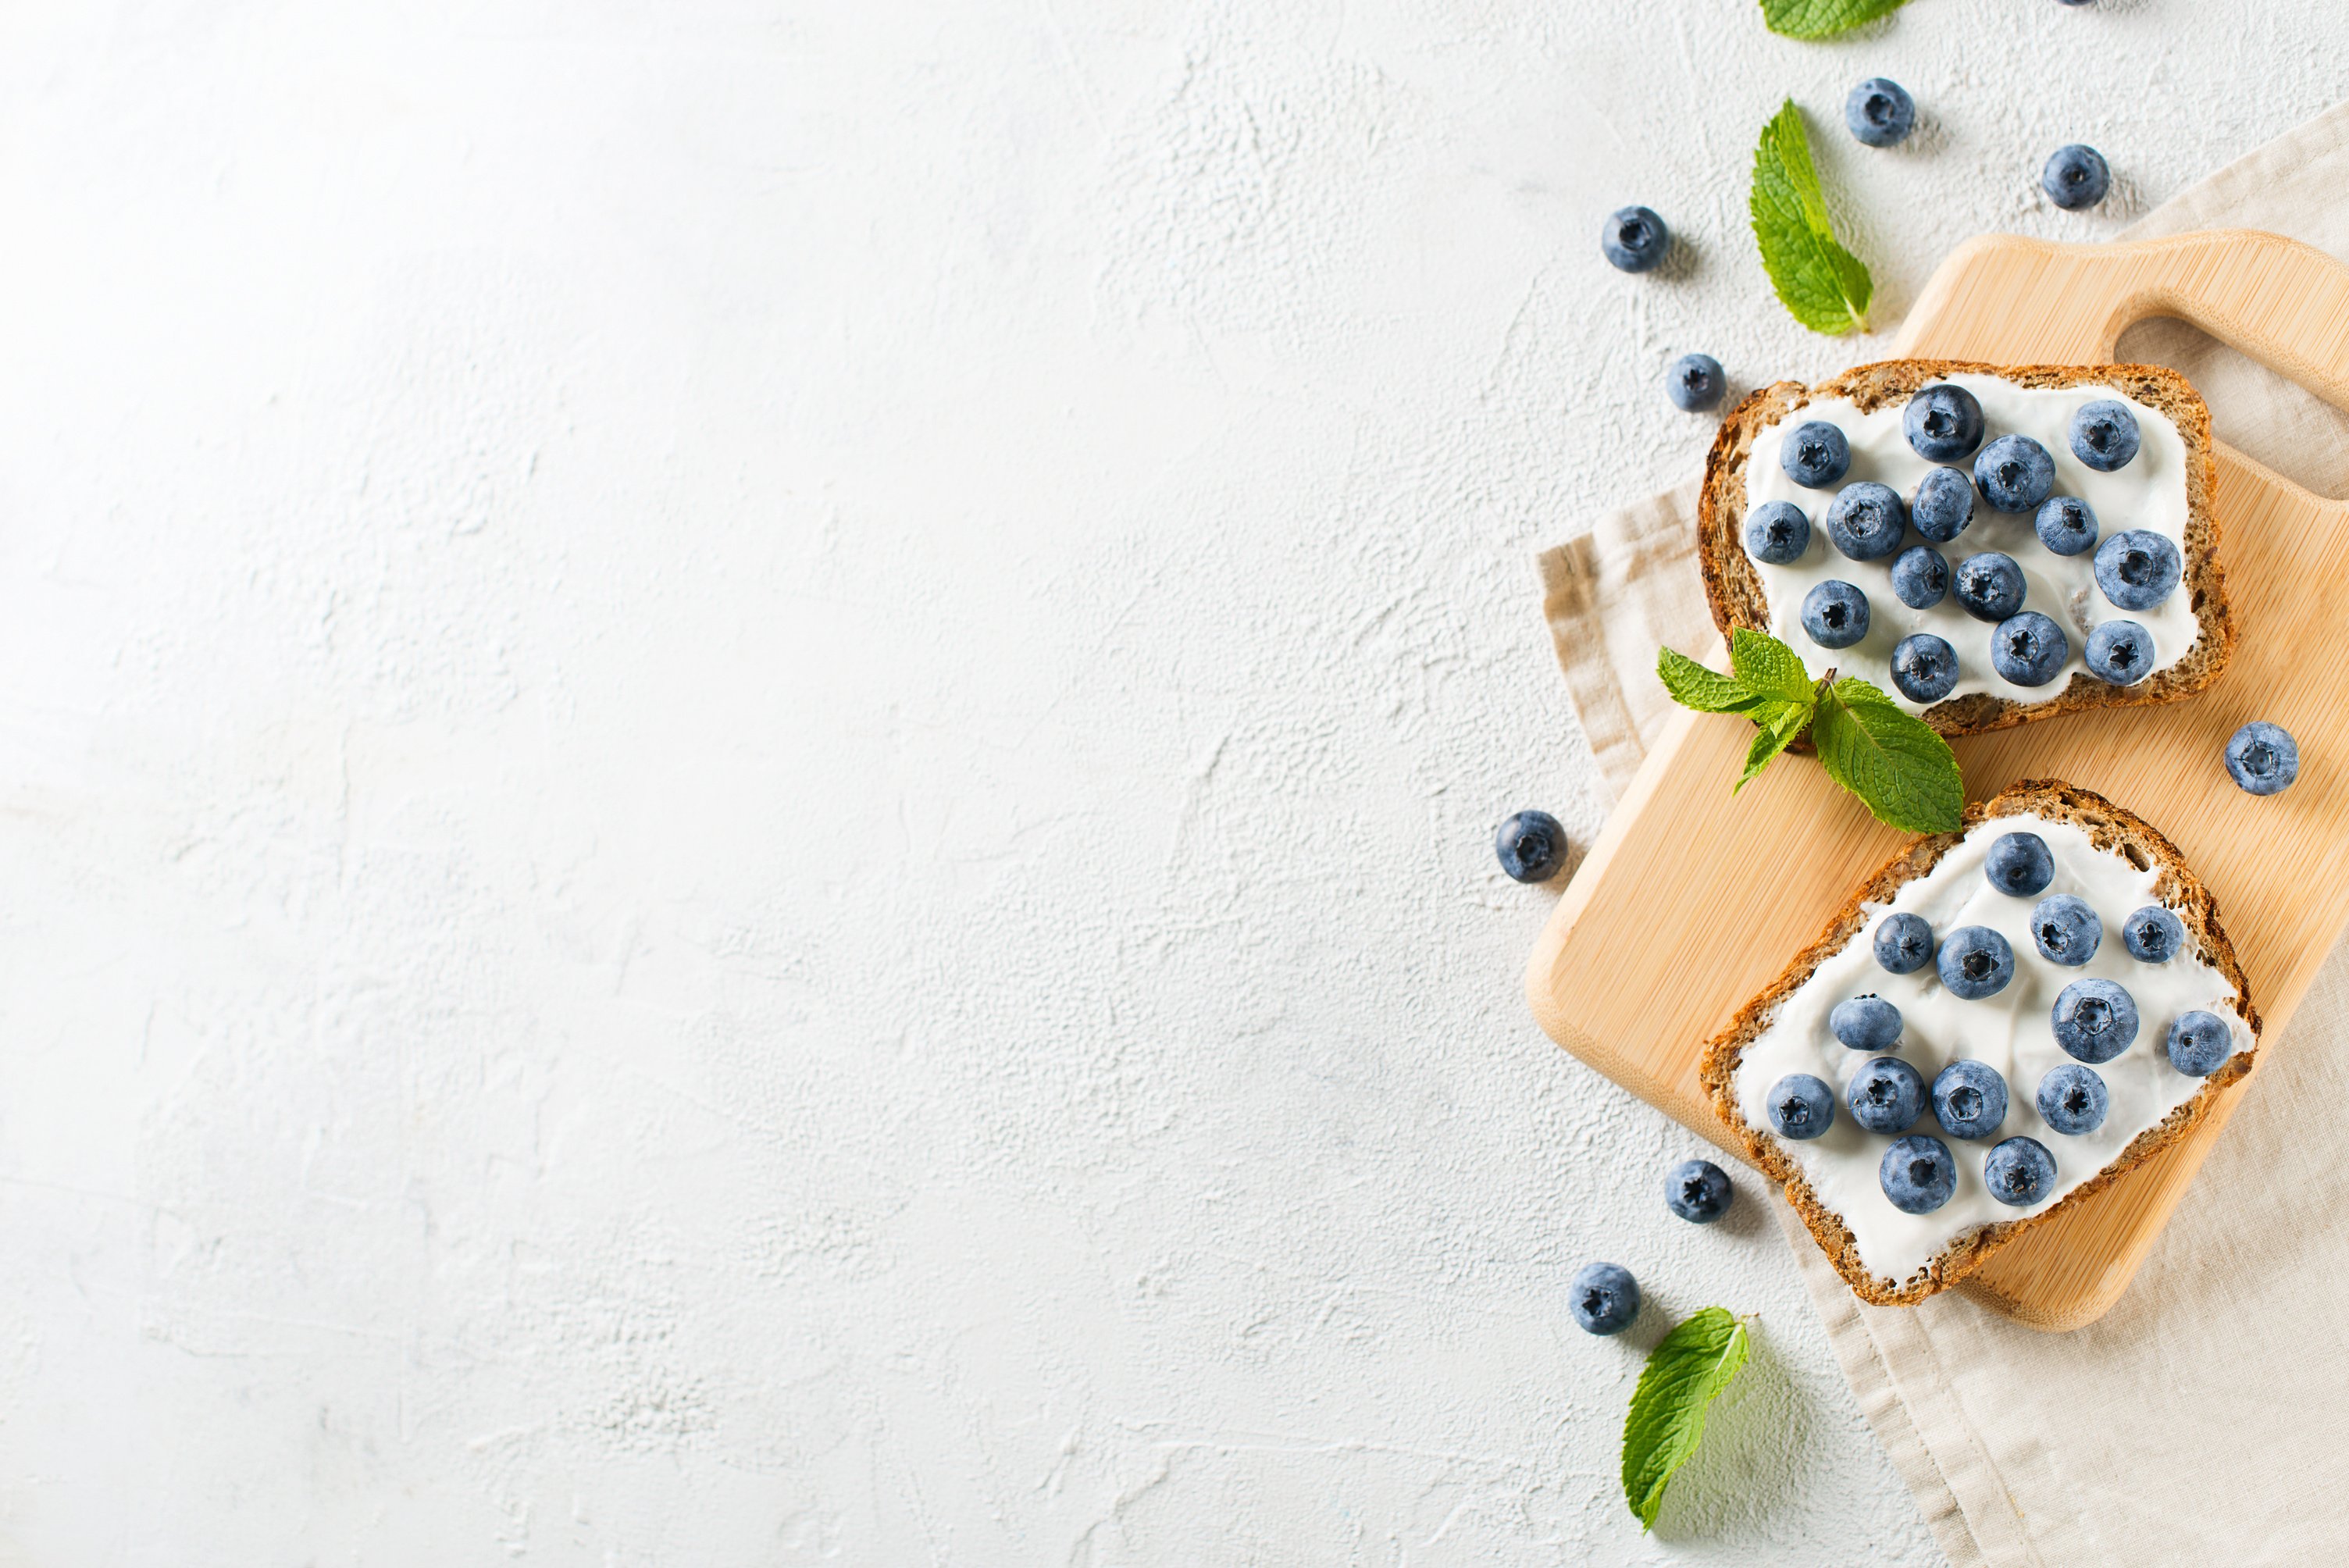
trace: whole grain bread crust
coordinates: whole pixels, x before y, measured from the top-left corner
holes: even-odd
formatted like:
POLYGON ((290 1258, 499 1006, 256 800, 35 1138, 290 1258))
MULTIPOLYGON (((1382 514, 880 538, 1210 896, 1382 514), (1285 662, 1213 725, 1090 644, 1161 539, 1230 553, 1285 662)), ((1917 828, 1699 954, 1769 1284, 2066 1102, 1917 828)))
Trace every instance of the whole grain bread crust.
POLYGON ((1746 1123, 1737 1103, 1733 1078, 1745 1048, 1770 1026, 1783 999, 1806 982, 1820 964, 1864 934, 1863 905, 1889 902, 1900 886, 1930 871, 1963 836, 1963 830, 1922 838, 1883 866, 1851 895, 1811 944, 1704 1048, 1699 1073, 1718 1113, 1758 1167, 1782 1184, 1785 1195, 1839 1274, 1861 1299, 1878 1305, 1910 1305, 1962 1280, 2013 1238, 2074 1208, 2159 1151, 2183 1138, 2208 1115, 2219 1094, 2253 1068, 2261 1024, 2233 948, 2220 922, 2217 902, 2167 838, 2140 819, 2091 791, 2053 780, 2025 779, 1963 812, 1964 830, 1992 818, 2028 814, 2083 827, 2098 848, 2120 852, 2142 869, 2158 867, 2155 896, 2180 917, 2192 948, 2234 987, 2233 1007, 2251 1033, 2252 1046, 2231 1056, 2191 1097, 2133 1140, 2110 1164, 2044 1212, 2023 1219, 1992 1223, 1958 1236, 1912 1277, 1896 1281, 1878 1276, 1861 1261, 1852 1232, 1817 1197, 1773 1130, 1746 1123))
POLYGON ((1909 359, 1863 365, 1811 388, 1789 380, 1749 394, 1726 418, 1710 450, 1698 509, 1699 558, 1713 622, 1725 640, 1737 626, 1768 632, 1768 604, 1761 579, 1743 545, 1746 462, 1756 437, 1814 398, 1842 397, 1868 413, 1957 373, 1993 375, 2029 388, 2093 384, 2116 387, 2171 419, 2185 441, 2188 509, 2183 583, 2201 631, 2183 658, 2132 686, 2114 686, 2079 671, 2054 696, 2025 704, 1982 692, 1950 698, 1924 711, 1924 721, 1946 736, 1979 733, 2092 707, 2158 704, 2184 697, 2212 683, 2225 668, 2236 635, 2226 595, 2212 498, 2215 475, 2208 407, 2185 377, 2163 366, 2138 365, 1999 366, 1955 360, 1909 359))

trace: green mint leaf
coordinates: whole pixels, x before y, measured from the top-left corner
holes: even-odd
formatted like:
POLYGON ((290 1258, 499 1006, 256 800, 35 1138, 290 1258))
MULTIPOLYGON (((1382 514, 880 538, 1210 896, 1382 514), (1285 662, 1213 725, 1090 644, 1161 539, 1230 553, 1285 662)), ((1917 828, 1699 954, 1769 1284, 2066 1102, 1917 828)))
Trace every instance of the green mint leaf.
POLYGON ((1623 1434, 1621 1472, 1627 1502, 1646 1531, 1653 1525, 1669 1480, 1697 1449, 1711 1404, 1745 1363, 1749 1346, 1746 1323, 1720 1306, 1702 1309, 1675 1326, 1649 1356, 1630 1402, 1623 1434))
POLYGON ((1764 128, 1756 150, 1750 202, 1751 220, 1764 266, 1781 301, 1799 323, 1823 334, 1840 335, 1868 328, 1867 313, 1873 284, 1867 269, 1837 241, 1817 178, 1799 111, 1789 98, 1764 128))
POLYGON ((1907 0, 1760 0, 1767 28, 1783 36, 1804 39, 1825 38, 1888 15, 1900 7, 1907 0))
POLYGON ((1759 727, 1748 753, 1744 769, 1732 792, 1735 794, 1795 738, 1814 716, 1812 704, 1785 702, 1766 705, 1751 713, 1759 727))
POLYGON ((1815 700, 1814 683, 1799 655, 1785 644, 1766 634, 1740 626, 1734 630, 1732 640, 1732 666, 1736 677, 1749 691, 1780 700, 1807 705, 1815 700))
POLYGON ((1658 673, 1670 696, 1682 706, 1710 713, 1744 713, 1762 699, 1735 676, 1722 675, 1669 648, 1659 648, 1658 673))
POLYGON ((1903 830, 1928 833, 1955 830, 1961 824, 1963 798, 1960 766, 1946 741, 1920 719, 1901 711, 1883 691, 1859 677, 1845 677, 1831 688, 1822 687, 1812 727, 1812 738, 1824 767, 1835 781, 1857 795, 1881 821, 1903 830))

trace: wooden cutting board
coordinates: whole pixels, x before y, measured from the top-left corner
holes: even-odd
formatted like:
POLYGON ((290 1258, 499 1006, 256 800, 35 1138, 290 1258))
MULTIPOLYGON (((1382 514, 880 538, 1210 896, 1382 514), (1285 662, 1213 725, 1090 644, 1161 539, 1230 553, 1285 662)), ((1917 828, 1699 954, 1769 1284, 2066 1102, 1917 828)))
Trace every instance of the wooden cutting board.
MULTIPOLYGON (((2020 777, 2056 777, 2103 793, 2168 834, 2215 894, 2264 1018, 2269 1049, 2349 917, 2349 504, 2313 495, 2220 444, 2215 506, 2240 643, 2217 684, 2183 703, 2060 717, 1954 742, 1970 800, 1988 797, 2020 777), (2253 717, 2280 722, 2299 739, 2302 772, 2284 795, 2258 799, 2234 787, 2221 761, 2225 741, 2253 717)), ((1831 783, 1810 758, 1786 757, 1733 799, 1752 727, 1739 717, 1682 713, 1671 721, 1567 890, 1530 958, 1526 985, 1536 1016, 1551 1037, 1624 1087, 1736 1155, 1696 1079, 1700 1048, 1817 933, 1855 885, 1905 841, 1831 783)), ((2071 246, 1988 235, 1954 253, 1930 281, 1889 356, 1961 358, 2004 364, 2106 362, 2125 327, 2149 315, 2181 316, 2338 406, 2349 409, 2349 270, 2308 247, 2272 234, 2233 230, 2107 246, 2071 246)), ((2261 1092, 2257 1072, 2223 1097, 2195 1135, 2004 1250, 1961 1289, 2033 1326, 2063 1331, 2095 1320, 2121 1295, 2241 1095, 2261 1092)))

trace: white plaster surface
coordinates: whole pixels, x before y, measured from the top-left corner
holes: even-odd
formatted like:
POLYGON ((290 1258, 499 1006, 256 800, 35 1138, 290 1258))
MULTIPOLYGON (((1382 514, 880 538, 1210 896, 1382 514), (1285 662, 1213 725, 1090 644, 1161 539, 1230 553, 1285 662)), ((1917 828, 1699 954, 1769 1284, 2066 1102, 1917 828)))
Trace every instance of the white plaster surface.
POLYGON ((1699 1231, 1661 1209, 1661 1171, 1697 1145, 1545 1043, 1519 997, 1520 963, 1555 894, 1503 880, 1488 836, 1509 810, 1547 804, 1586 842, 1603 812, 1537 615, 1527 552, 1692 469, 1710 427, 1665 405, 1658 377, 1684 348, 1717 353, 1737 383, 1829 371, 1881 347, 1808 336, 1768 298, 1742 223, 1751 141, 1783 94, 1799 99, 1889 325, 1949 245, 1984 227, 2091 238, 2335 98, 2349 17, 2334 0, 1928 0, 1844 43, 1775 40, 1744 0, 1614 5, 1311 0, 376 5, 156 2, 16 7, 0 26, 0 1563, 1935 1563, 1939 1553, 1841 1383, 1749 1175, 1733 1221, 1699 1231), (1759 1315, 1760 1353, 1646 1539, 1618 1499, 1616 1435, 1640 1354, 1673 1315, 1714 1301, 1759 1315), (1630 1265, 1654 1305, 1619 1341, 1577 1333, 1562 1292, 1590 1257, 1630 1265), (1870 153, 1836 131, 1845 88, 1879 71, 1916 92, 1924 125, 1909 147, 1870 153), (1661 276, 1619 277, 1595 256, 1599 215, 1651 202, 1688 241, 1661 276), (2072 138, 2104 148, 2118 186, 2100 212, 2059 214, 2034 192, 2038 160, 2072 138))

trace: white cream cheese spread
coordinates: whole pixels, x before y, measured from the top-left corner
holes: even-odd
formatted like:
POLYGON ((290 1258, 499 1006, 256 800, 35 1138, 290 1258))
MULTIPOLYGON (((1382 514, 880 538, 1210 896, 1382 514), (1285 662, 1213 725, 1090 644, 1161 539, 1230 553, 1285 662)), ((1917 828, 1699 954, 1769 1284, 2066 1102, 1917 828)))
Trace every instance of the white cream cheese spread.
POLYGON ((2174 1068, 2164 1047, 2172 1022, 2191 1010, 2224 1019, 2240 1051, 2253 1043, 2228 976, 2200 957, 2190 926, 2178 953, 2161 965, 2134 958, 2122 937, 2122 922, 2157 899, 2158 867, 2138 868, 2122 852, 2097 849, 2084 828, 2023 813, 1986 819, 1888 903, 1868 903, 1852 939, 1779 1003, 1767 1028, 1745 1047, 1732 1081, 1739 1109, 1748 1124, 1771 1135, 1824 1206, 1849 1226, 1861 1260, 1873 1274, 1899 1284, 1916 1274, 1956 1238, 1982 1225, 2042 1213, 2112 1162, 2135 1138, 2191 1097, 2204 1081, 2174 1068), (1997 1070, 2007 1082, 2008 1113, 1986 1138, 1955 1139, 1939 1124, 1930 1099, 1908 1134, 1940 1138, 1956 1160, 1955 1192, 1940 1209, 1916 1215, 1896 1209, 1880 1186, 1878 1166, 1896 1135, 1865 1130, 1851 1115, 1847 1096, 1854 1074, 1881 1053, 1909 1062, 1929 1086, 1949 1061, 1970 1057, 1997 1070), (2136 1038, 2114 1059, 2093 1066, 2109 1094, 2106 1118, 2095 1130, 2072 1137, 2054 1131, 2039 1114, 2033 1100, 2044 1076, 2074 1059, 2057 1045, 2050 1015, 2060 993, 2071 982, 2092 976, 2116 982, 2132 995, 2141 1020, 2136 1038), (2002 934, 2013 950, 2013 977, 2002 992, 1982 1000, 1962 1000, 1945 989, 1932 962, 1907 975, 1889 973, 1876 959, 1872 938, 1880 921, 1892 913, 1913 913, 1930 923, 1937 944, 1962 926, 1986 926, 2002 934), (2087 902, 2103 929, 2094 957, 2083 966, 2061 966, 2040 954, 2031 931, 2031 913, 2041 899, 2066 892, 2087 902), (1999 1141, 2019 1135, 2035 1139, 2054 1156, 2055 1179, 2039 1202, 2017 1208, 1993 1198, 1983 1180, 1983 1160, 1999 1141), (1836 1119, 1825 1135, 1801 1141, 1771 1133, 1771 1088, 1791 1072, 1822 1078, 1835 1094, 1836 1119), (2009 895, 1986 880, 1983 863, 1997 839, 2013 831, 2037 833, 2053 854, 2054 881, 2031 896, 2009 895), (1901 1013, 1902 1035, 1889 1052, 1848 1049, 1832 1032, 1828 1015, 1840 1001, 1873 993, 1901 1013))
MULTIPOLYGON (((1859 480, 1886 484, 1909 502, 1925 473, 1938 465, 1971 473, 1972 457, 1939 465, 1917 454, 1905 438, 1901 398, 1865 414, 1847 398, 1816 398, 1756 434, 1745 466, 1747 513, 1771 500, 1799 506, 1812 524, 1808 547, 1795 562, 1777 566, 1748 555, 1766 594, 1770 633, 1799 653, 1815 679, 1830 669, 1868 679, 1911 714, 1931 706, 1904 696, 1889 677, 1892 651, 1901 638, 1920 631, 1942 637, 1956 650, 1960 674, 1950 697, 1983 692, 2026 704, 2061 695, 2075 672, 2085 672, 2087 635, 2102 621, 2126 618, 2147 628, 2156 650, 2148 673, 2174 665, 2201 634, 2186 581, 2152 610, 2118 610, 2097 590, 2092 551, 2066 558, 2041 542, 2031 512, 2002 514, 1977 498, 1971 524, 1949 543, 1932 543, 1909 527, 1902 547, 1930 542, 1953 570, 1968 556, 2001 552, 2019 563, 2027 587, 2022 608, 2048 615, 2066 633, 2070 654, 2050 682, 2033 688, 2008 681, 1992 665, 1992 624, 1970 616, 1952 592, 1929 609, 1913 609, 1896 597, 1889 580, 1893 555, 1866 562, 1843 556, 1826 537, 1826 514, 1838 489, 1859 480), (1830 650, 1812 641, 1801 624, 1801 604, 1813 587, 1830 579, 1850 583, 1867 594, 1869 630, 1856 645, 1830 650), (1795 484, 1780 464, 1783 442, 1793 430, 1815 419, 1840 428, 1850 446, 1849 471, 1829 488, 1813 490, 1795 484)), ((2187 453, 2184 439, 2168 416, 2108 386, 2027 388, 1992 375, 1959 374, 1945 378, 1979 399, 1984 420, 1982 446, 2008 433, 2032 437, 2054 459, 2054 496, 2077 497, 2096 514, 2099 541, 2128 530, 2147 530, 2168 537, 2186 561, 2187 453), (2102 399, 2121 400, 2137 418, 2142 445, 2135 457, 2116 471, 2099 472, 2078 461, 2069 445, 2070 420, 2082 405, 2102 399)))

